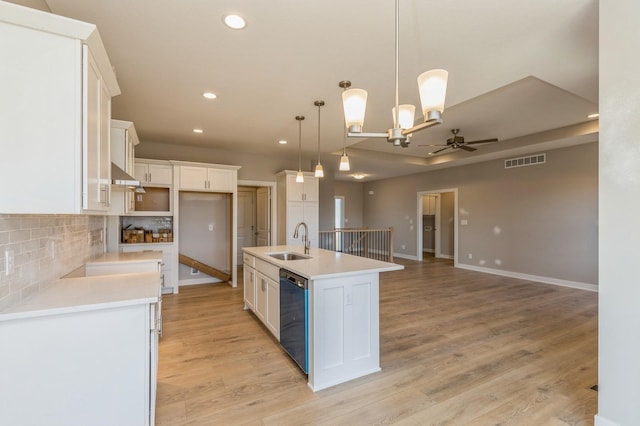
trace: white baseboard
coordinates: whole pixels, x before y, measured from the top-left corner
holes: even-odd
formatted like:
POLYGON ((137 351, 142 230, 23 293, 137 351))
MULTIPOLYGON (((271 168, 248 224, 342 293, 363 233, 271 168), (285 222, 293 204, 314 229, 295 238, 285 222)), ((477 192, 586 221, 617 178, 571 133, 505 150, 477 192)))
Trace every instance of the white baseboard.
POLYGON ((418 260, 417 256, 413 255, 404 254, 400 253, 394 253, 394 257, 395 257, 412 260, 418 260))
POLYGON ((473 265, 458 263, 456 267, 469 270, 520 279, 555 285, 561 286, 596 292, 598 291, 598 285, 578 282, 553 278, 520 273, 516 272, 501 270, 485 267, 473 265))
POLYGON ((594 418, 595 420, 595 426, 619 426, 618 424, 614 422, 596 414, 594 418))
POLYGON ((201 284, 205 284, 222 282, 222 281, 216 278, 210 277, 206 278, 200 278, 181 280, 179 282, 179 286, 197 285, 201 284))
POLYGON ((440 255, 436 257, 438 258, 442 258, 452 260, 454 260, 454 256, 452 255, 440 254, 440 255))

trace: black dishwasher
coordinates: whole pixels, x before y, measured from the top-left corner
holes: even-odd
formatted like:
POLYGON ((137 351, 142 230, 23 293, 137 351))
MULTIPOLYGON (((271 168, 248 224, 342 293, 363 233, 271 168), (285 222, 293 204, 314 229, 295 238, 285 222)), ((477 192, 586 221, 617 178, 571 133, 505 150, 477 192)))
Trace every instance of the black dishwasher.
POLYGON ((308 280, 296 274, 284 269, 280 269, 280 342, 282 346, 304 372, 308 374, 308 280))

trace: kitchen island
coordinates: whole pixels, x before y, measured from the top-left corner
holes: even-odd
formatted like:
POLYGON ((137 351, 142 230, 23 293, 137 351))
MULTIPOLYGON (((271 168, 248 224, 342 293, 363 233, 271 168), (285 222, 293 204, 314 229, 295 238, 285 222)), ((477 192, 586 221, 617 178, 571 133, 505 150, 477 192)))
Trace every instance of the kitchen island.
POLYGON ((308 303, 306 313, 307 324, 308 386, 315 392, 380 370, 379 343, 379 273, 403 269, 401 265, 311 247, 309 254, 305 255, 303 246, 281 245, 282 246, 244 247, 244 305, 247 310, 251 309, 280 342, 280 270, 284 269, 308 280, 308 303), (282 260, 272 255, 292 252, 300 258, 294 260, 282 260))

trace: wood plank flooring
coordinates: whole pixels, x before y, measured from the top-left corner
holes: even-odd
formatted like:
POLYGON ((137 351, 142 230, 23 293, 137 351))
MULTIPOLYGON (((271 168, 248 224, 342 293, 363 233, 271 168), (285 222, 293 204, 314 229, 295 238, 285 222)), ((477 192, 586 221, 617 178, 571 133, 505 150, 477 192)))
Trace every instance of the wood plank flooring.
POLYGON ((421 425, 592 425, 597 406, 597 392, 589 388, 597 383, 597 293, 525 281, 452 268, 452 261, 429 258, 422 262, 395 259, 407 269, 381 274, 380 291, 381 372, 315 393, 308 389, 305 377, 256 318, 242 309, 242 285, 234 289, 225 284, 200 285, 182 288, 178 295, 163 296, 164 335, 161 341, 156 425, 372 425, 378 424, 421 425))

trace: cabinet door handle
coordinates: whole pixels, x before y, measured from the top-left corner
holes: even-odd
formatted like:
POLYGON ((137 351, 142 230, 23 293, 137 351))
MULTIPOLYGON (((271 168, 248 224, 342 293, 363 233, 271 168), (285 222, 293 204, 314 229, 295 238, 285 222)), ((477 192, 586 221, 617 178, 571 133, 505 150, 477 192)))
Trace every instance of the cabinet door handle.
POLYGON ((148 182, 151 182, 152 181, 152 177, 151 173, 149 173, 149 177, 148 182))

